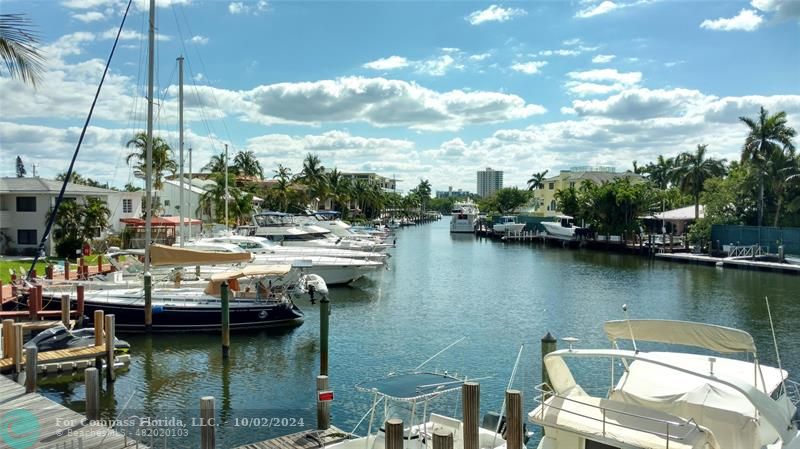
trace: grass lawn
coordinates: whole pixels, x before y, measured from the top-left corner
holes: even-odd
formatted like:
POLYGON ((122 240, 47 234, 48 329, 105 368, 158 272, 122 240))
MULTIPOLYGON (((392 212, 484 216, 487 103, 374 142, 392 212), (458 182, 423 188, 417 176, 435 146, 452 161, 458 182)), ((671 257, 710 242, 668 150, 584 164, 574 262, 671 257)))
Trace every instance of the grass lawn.
MULTIPOLYGON (((24 274, 29 270, 33 258, 28 258, 20 260, 10 260, 0 257, 0 280, 5 284, 10 283, 10 270, 14 270, 18 275, 22 266, 24 274)), ((36 272, 38 276, 44 276, 45 268, 49 262, 55 265, 63 265, 63 259, 50 258, 45 260, 38 260, 36 267, 36 272)), ((85 264, 96 267, 98 255, 85 256, 85 264)), ((77 260, 70 259, 71 272, 76 272, 77 260)))

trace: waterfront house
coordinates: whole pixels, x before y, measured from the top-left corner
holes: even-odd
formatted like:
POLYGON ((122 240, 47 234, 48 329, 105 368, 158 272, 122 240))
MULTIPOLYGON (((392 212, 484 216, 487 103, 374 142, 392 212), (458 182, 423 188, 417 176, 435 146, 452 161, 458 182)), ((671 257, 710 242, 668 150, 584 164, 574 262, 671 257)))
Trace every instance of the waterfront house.
MULTIPOLYGON (((4 254, 31 254, 36 248, 45 230, 47 216, 60 192, 62 181, 50 180, 38 177, 25 177, 19 178, 5 177, 0 179, 0 251, 4 254)), ((110 212, 108 219, 110 229, 97 229, 97 237, 103 237, 109 231, 119 232, 122 228, 121 219, 142 216, 142 192, 125 192, 77 184, 67 183, 64 199, 84 203, 90 198, 98 198, 105 202, 110 212)), ((45 252, 52 255, 55 247, 54 238, 49 238, 45 252)))
POLYGON ((639 175, 629 172, 617 173, 613 167, 608 167, 600 166, 598 167, 574 167, 568 170, 561 170, 559 174, 542 180, 543 188, 534 190, 534 198, 539 207, 535 210, 528 213, 533 216, 550 217, 562 214, 558 209, 555 194, 560 190, 571 187, 580 188, 581 184, 587 180, 593 183, 598 184, 612 181, 618 178, 626 178, 640 182, 645 180, 639 175))

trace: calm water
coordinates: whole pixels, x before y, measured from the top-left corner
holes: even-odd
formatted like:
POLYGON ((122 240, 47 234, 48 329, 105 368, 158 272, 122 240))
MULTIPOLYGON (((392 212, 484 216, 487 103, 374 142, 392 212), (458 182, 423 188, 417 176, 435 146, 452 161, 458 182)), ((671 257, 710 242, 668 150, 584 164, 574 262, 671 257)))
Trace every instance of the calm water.
MULTIPOLYGON (((604 320, 622 318, 621 305, 627 302, 632 317, 695 320, 735 327, 749 332, 755 337, 764 364, 776 364, 764 297, 769 296, 783 363, 796 380, 800 375, 800 277, 659 262, 632 256, 526 245, 508 245, 449 233, 447 221, 399 230, 389 269, 359 282, 355 287, 332 290, 330 357, 331 384, 336 393, 331 422, 350 431, 370 405, 371 398, 354 390, 355 383, 398 370, 411 369, 463 335, 468 338, 426 367, 454 370, 472 377, 492 376, 481 381, 483 412, 499 409, 520 345, 526 345, 514 386, 524 391, 526 411, 532 408, 532 386, 540 381, 539 340, 548 330, 558 337, 580 337, 579 347, 608 347, 601 325, 604 320)), ((299 304, 308 317, 301 327, 278 333, 233 334, 230 362, 222 364, 219 335, 128 336, 133 348, 131 368, 119 375, 115 385, 104 393, 103 404, 106 416, 179 416, 188 424, 189 437, 155 438, 153 446, 198 448, 199 433, 189 425, 190 417, 197 417, 200 396, 215 396, 218 415, 228 423, 218 430, 219 447, 231 447, 299 430, 294 427, 247 427, 241 417, 291 418, 296 425, 314 426, 314 380, 318 370, 318 308, 304 301, 299 304)), ((43 389, 46 395, 81 412, 85 392, 81 382, 47 384, 43 389)), ((587 365, 584 375, 595 369, 587 365)), ((150 437, 139 438, 150 444, 150 437)))

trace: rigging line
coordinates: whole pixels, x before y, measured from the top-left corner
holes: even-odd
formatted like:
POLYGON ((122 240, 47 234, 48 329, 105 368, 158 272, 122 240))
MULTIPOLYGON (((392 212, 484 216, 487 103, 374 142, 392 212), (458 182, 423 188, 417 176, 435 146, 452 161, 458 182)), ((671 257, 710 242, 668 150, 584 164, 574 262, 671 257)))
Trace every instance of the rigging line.
POLYGON ((414 367, 414 371, 419 369, 429 362, 443 353, 455 345, 466 339, 466 336, 465 336, 453 342, 435 354, 423 362, 415 368, 414 367))
POLYGON ((75 150, 61 187, 60 192, 46 226, 46 228, 33 259, 30 269, 27 276, 30 281, 35 275, 35 267, 41 254, 44 252, 44 248, 57 215, 59 207, 63 199, 66 187, 72 174, 74 165, 84 138, 105 79, 126 19, 133 0, 129 0, 119 28, 111 51, 108 57, 100 82, 98 86, 89 112, 82 130, 75 150))

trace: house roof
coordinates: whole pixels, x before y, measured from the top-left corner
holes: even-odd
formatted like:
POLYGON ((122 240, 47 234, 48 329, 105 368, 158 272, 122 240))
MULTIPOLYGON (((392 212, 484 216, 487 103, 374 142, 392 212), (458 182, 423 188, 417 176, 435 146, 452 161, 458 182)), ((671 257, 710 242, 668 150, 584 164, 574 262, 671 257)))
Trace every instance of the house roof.
POLYGON ((643 179, 640 175, 629 172, 615 173, 617 172, 591 171, 563 171, 555 176, 543 180, 543 182, 552 182, 560 179, 578 182, 585 180, 589 180, 595 183, 601 183, 605 181, 611 181, 618 178, 643 179))
MULTIPOLYGON (((24 177, 20 178, 12 177, 2 177, 0 180, 0 193, 20 193, 43 194, 49 193, 55 195, 60 192, 62 185, 62 181, 50 180, 37 177, 24 177)), ((64 194, 77 195, 104 195, 121 193, 121 192, 108 189, 93 187, 79 184, 68 183, 64 194)))
MULTIPOLYGON (((662 219, 666 221, 687 221, 695 219, 695 209, 693 205, 671 210, 660 213, 654 214, 654 217, 660 220, 662 219)), ((699 205, 699 218, 704 218, 704 205, 699 205)))

